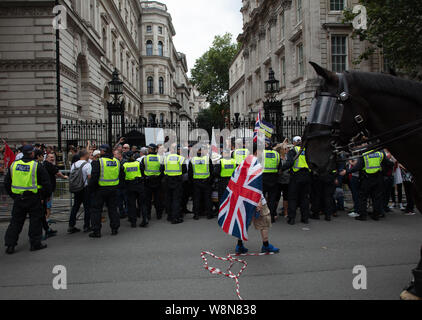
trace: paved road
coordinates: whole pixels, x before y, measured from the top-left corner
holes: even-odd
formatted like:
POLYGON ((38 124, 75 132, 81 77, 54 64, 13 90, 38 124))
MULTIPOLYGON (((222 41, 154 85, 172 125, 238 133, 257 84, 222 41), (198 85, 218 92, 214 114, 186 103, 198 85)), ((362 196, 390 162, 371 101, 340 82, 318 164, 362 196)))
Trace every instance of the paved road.
MULTIPOLYGON (((148 229, 130 229, 124 220, 119 236, 112 237, 108 226, 104 226, 102 239, 89 239, 86 234, 65 235, 66 224, 58 224, 59 236, 48 240, 48 249, 34 253, 29 252, 29 246, 26 242, 26 225, 16 254, 8 257, 2 249, 0 253, 0 299, 184 299, 211 299, 236 300, 233 280, 220 276, 212 275, 202 268, 201 250, 210 250, 219 255, 225 255, 233 251, 234 239, 224 234, 216 224, 216 220, 209 221, 205 219, 196 222, 189 215, 184 224, 172 225, 164 221, 153 221, 148 229), (68 287, 67 291, 55 291, 52 287, 54 265, 63 265, 67 267, 68 287)), ((410 280, 410 270, 417 264, 419 247, 422 243, 422 215, 404 216, 397 211, 381 222, 363 222, 355 221, 344 214, 330 223, 323 221, 310 221, 309 230, 303 230, 304 224, 289 226, 284 221, 275 223, 271 231, 271 242, 281 248, 281 253, 273 256, 247 257, 248 267, 240 278, 241 294, 246 299, 397 299, 403 287, 410 280), (365 265, 368 272, 368 290, 353 290, 352 285, 353 276, 352 270, 355 265, 365 265)), ((249 232, 250 240, 247 245, 252 252, 259 250, 261 243, 258 233, 252 228, 249 232)), ((3 238, 7 224, 1 223, 0 234, 3 238)), ((210 265, 224 267, 223 263, 210 261, 210 265)))

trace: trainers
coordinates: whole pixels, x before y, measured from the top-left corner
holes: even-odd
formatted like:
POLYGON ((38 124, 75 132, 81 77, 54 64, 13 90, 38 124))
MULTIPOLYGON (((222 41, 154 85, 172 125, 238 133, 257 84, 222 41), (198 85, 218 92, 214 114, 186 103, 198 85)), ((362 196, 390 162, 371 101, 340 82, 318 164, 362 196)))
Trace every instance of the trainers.
POLYGON ((399 209, 403 211, 405 210, 405 208, 402 204, 401 202, 399 205, 399 209))
POLYGON ((354 218, 359 216, 359 214, 355 212, 352 212, 348 214, 349 217, 354 218))
POLYGON ((235 250, 236 254, 244 254, 248 252, 248 249, 242 245, 243 246, 237 245, 235 250))
POLYGON ((416 214, 417 213, 413 212, 413 210, 406 209, 404 212, 404 215, 408 216, 412 216, 416 214))
POLYGON ((281 250, 280 249, 275 247, 271 244, 267 245, 269 246, 265 246, 263 245, 261 249, 261 253, 277 253, 281 250))
POLYGON ((45 235, 45 239, 49 239, 47 238, 53 237, 57 235, 58 231, 54 230, 50 228, 46 233, 45 235))

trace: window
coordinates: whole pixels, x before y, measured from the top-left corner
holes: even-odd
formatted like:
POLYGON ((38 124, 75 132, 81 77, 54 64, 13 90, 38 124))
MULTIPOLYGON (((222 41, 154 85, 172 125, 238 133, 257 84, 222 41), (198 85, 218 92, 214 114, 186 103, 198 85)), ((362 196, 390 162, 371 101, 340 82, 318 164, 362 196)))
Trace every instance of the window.
POLYGON ((158 29, 159 34, 163 34, 163 27, 159 26, 158 29))
POLYGON ((285 13, 283 12, 280 17, 281 31, 281 39, 284 39, 285 37, 285 13))
POLYGON ((112 48, 112 62, 115 67, 116 65, 116 43, 117 42, 113 41, 112 48))
POLYGON ((159 56, 163 56, 163 44, 160 40, 158 43, 158 54, 159 56))
POLYGON ((294 105, 293 116, 297 118, 300 118, 301 115, 300 104, 301 103, 297 102, 294 105))
POLYGON ((149 39, 146 43, 146 52, 147 56, 152 56, 153 54, 153 42, 150 40, 149 39))
POLYGON ((162 113, 160 113, 160 123, 164 123, 164 114, 162 113))
POLYGON ((335 72, 342 72, 346 70, 347 68, 347 36, 341 35, 332 35, 331 38, 331 51, 332 71, 335 72))
POLYGON ((106 53, 107 55, 107 32, 105 27, 103 27, 102 30, 102 46, 106 53))
POLYGON ((150 25, 149 24, 146 28, 147 33, 152 33, 152 26, 150 25))
POLYGON ((302 43, 297 46, 297 75, 298 77, 302 77, 304 74, 304 69, 303 52, 303 45, 302 43))
POLYGON ((330 0, 330 11, 343 11, 345 7, 345 1, 343 0, 330 0))
POLYGON ((302 0, 296 0, 296 23, 298 23, 302 21, 302 0))
POLYGON ((164 81, 163 77, 160 77, 159 80, 159 92, 160 94, 164 94, 164 81))
POLYGON ((120 58, 120 69, 121 73, 123 73, 124 63, 123 53, 123 49, 121 47, 120 58))
POLYGON ((285 57, 282 57, 280 62, 281 72, 281 84, 282 86, 286 86, 286 72, 285 57))
POLYGON ((153 81, 153 77, 148 77, 147 80, 147 93, 149 94, 153 94, 154 92, 153 81))

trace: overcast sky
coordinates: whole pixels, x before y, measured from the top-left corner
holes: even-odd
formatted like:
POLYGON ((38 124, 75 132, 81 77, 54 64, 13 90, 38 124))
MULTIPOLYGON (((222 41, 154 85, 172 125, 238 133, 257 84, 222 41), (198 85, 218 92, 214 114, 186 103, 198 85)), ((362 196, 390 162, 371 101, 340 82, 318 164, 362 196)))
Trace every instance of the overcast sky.
POLYGON ((211 45, 215 35, 222 35, 227 32, 233 34, 233 41, 242 31, 242 15, 240 11, 242 4, 242 0, 162 0, 158 2, 165 3, 171 16, 176 31, 176 35, 173 39, 177 51, 186 53, 189 70, 194 66, 196 60, 206 52, 211 45))

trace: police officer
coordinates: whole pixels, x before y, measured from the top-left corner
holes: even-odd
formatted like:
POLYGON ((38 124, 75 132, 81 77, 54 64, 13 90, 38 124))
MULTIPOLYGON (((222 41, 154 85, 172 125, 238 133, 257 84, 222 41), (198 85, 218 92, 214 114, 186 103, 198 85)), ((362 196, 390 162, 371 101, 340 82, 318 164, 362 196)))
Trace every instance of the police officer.
POLYGON ((29 230, 29 235, 31 246, 30 251, 45 249, 47 245, 41 243, 42 235, 42 229, 43 213, 40 195, 40 189, 43 189, 44 195, 48 196, 52 193, 52 188, 49 176, 46 170, 38 163, 34 159, 34 148, 30 145, 25 145, 22 149, 23 155, 23 159, 13 162, 5 178, 4 184, 7 192, 14 199, 14 203, 12 211, 12 217, 8 228, 5 235, 6 254, 13 254, 25 221, 27 214, 29 214, 30 221, 29 230))
POLYGON ((197 156, 192 158, 192 160, 189 164, 189 177, 193 183, 193 205, 194 219, 197 220, 199 219, 199 215, 201 208, 201 204, 203 204, 205 209, 205 213, 208 219, 213 219, 211 196, 212 192, 211 173, 213 173, 213 166, 212 161, 206 153, 206 149, 198 150, 197 156))
POLYGON ((219 200, 221 203, 222 198, 230 180, 232 175, 236 168, 236 160, 230 157, 230 150, 223 150, 223 156, 220 160, 214 167, 214 175, 218 180, 218 194, 219 200))
POLYGON ((109 145, 105 144, 100 146, 101 155, 98 161, 92 161, 92 171, 91 178, 89 182, 89 186, 93 201, 91 218, 92 222, 92 228, 93 232, 89 234, 90 237, 95 238, 101 238, 101 216, 104 204, 108 205, 107 206, 110 220, 111 234, 117 236, 120 225, 120 218, 117 209, 117 197, 120 180, 125 178, 122 175, 120 167, 121 166, 120 161, 113 157, 111 149, 109 145))
POLYGON ((263 152, 262 156, 263 171, 263 194, 267 201, 268 206, 270 210, 271 218, 273 224, 277 215, 277 196, 280 191, 277 187, 278 177, 278 172, 280 168, 280 154, 276 151, 272 149, 270 144, 266 142, 266 148, 263 152))
POLYGON ((325 216, 325 221, 331 221, 331 217, 334 213, 335 210, 334 205, 334 201, 333 197, 335 192, 336 187, 335 183, 336 175, 336 169, 333 172, 320 176, 313 175, 312 180, 312 213, 311 218, 318 220, 320 219, 320 213, 323 212, 325 216))
POLYGON ((166 199, 166 211, 168 215, 168 219, 172 224, 176 224, 183 223, 183 219, 181 217, 181 198, 183 193, 182 188, 183 180, 182 175, 186 173, 187 171, 184 157, 183 157, 176 153, 176 145, 172 145, 169 152, 164 161, 165 169, 166 199))
POLYGON ((309 223, 309 199, 311 184, 311 177, 310 170, 306 161, 305 155, 305 151, 304 149, 295 161, 294 159, 301 149, 301 137, 297 136, 293 138, 294 148, 289 151, 287 155, 287 159, 282 168, 283 171, 289 169, 291 170, 291 174, 289 186, 288 205, 288 224, 293 225, 295 224, 296 212, 298 206, 300 207, 301 215, 301 222, 307 224, 309 223))
POLYGON ((162 218, 164 208, 163 204, 159 200, 161 196, 160 194, 161 190, 161 182, 163 175, 164 169, 163 160, 157 153, 158 147, 154 144, 150 144, 148 147, 148 155, 141 159, 141 166, 144 170, 145 182, 145 199, 146 203, 145 207, 148 219, 151 219, 152 200, 154 197, 154 205, 158 221, 162 218))
MULTIPOLYGON (((238 165, 242 163, 242 161, 246 159, 246 158, 249 154, 249 150, 243 147, 244 148, 239 148, 233 151, 233 157, 236 161, 236 165, 238 165)), ((236 145, 239 146, 244 146, 243 142, 240 138, 236 141, 236 145)))
POLYGON ((373 209, 373 213, 371 216, 372 219, 377 221, 383 212, 384 188, 384 182, 382 172, 382 166, 385 165, 388 160, 384 151, 380 151, 376 152, 372 150, 363 154, 361 158, 359 158, 356 165, 352 168, 341 172, 342 177, 343 175, 360 171, 359 204, 358 212, 359 216, 354 218, 357 220, 363 221, 367 220, 367 201, 368 197, 372 197, 373 209))
POLYGON ((130 151, 126 153, 126 158, 127 160, 122 166, 127 193, 128 199, 128 209, 129 219, 132 228, 136 228, 137 216, 137 210, 136 205, 137 203, 141 206, 140 211, 141 211, 143 220, 140 226, 145 228, 148 224, 148 220, 146 211, 143 207, 145 206, 144 191, 144 183, 141 165, 141 163, 135 160, 134 153, 130 151))

